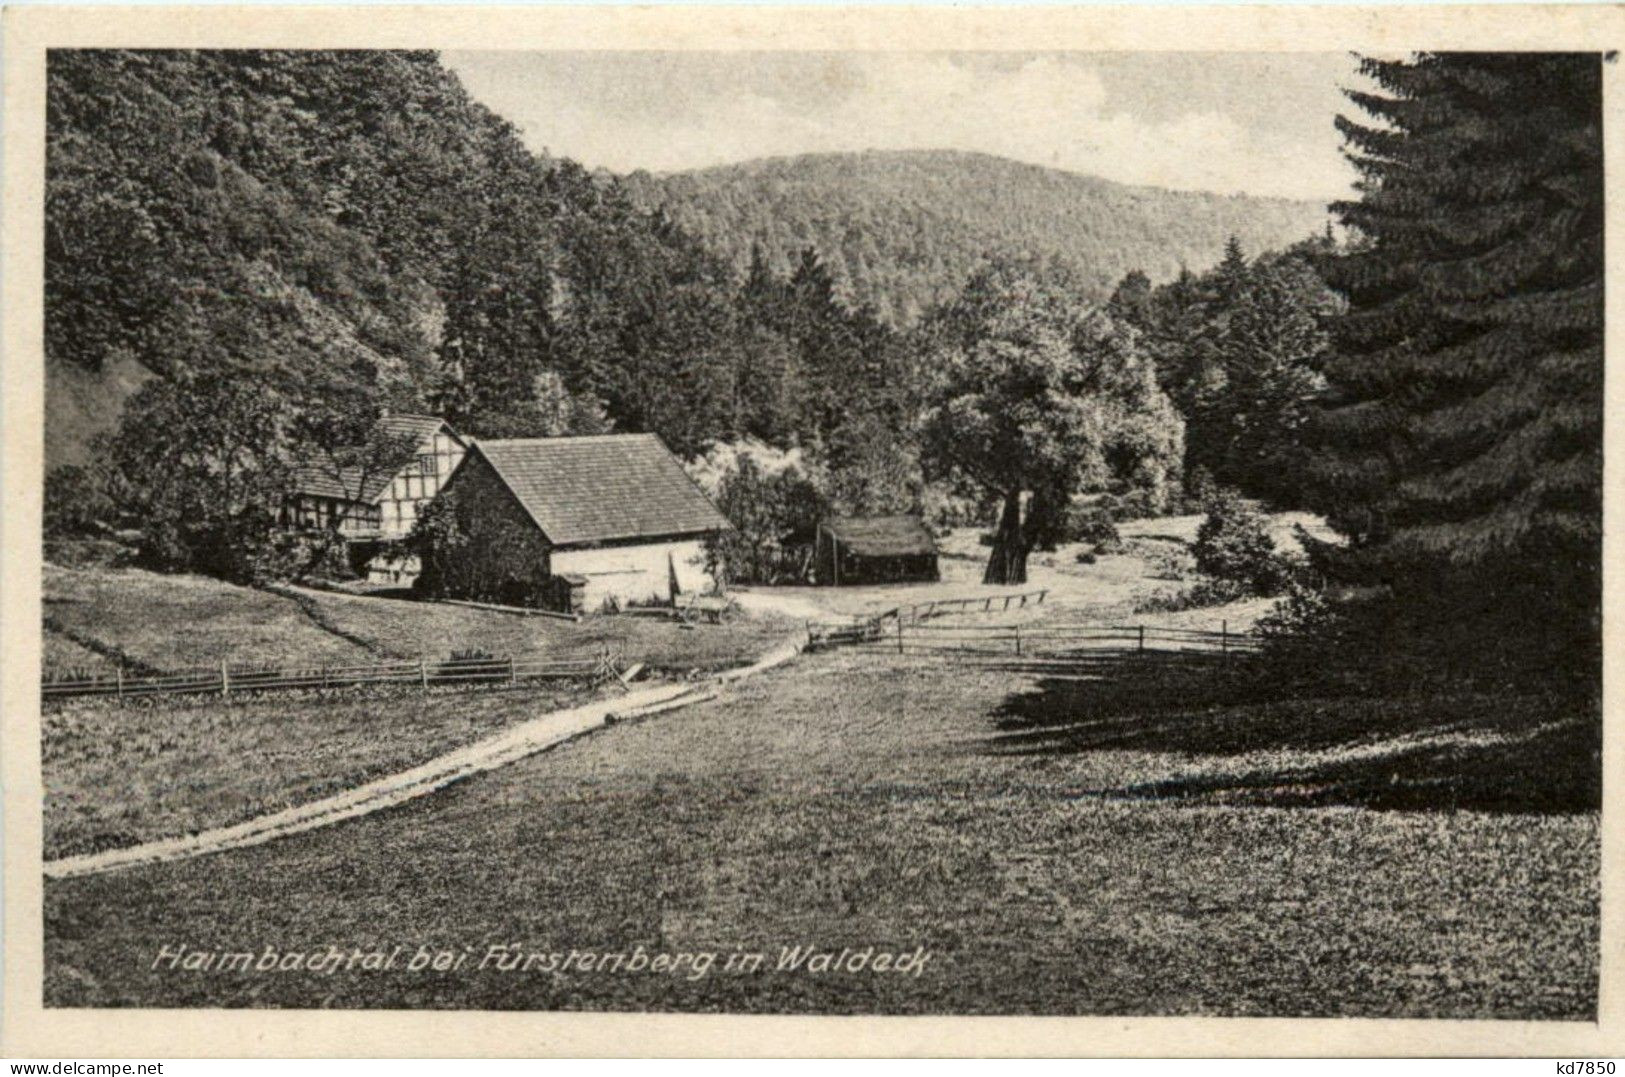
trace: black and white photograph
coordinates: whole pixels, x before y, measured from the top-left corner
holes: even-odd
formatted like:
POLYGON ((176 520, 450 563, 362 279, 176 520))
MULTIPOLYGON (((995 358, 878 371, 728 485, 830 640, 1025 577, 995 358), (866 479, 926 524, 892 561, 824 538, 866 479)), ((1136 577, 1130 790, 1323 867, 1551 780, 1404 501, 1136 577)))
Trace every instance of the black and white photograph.
POLYGON ((1611 50, 1308 49, 941 48, 743 47, 50 47, 40 76, 40 384, 39 531, 4 536, 38 565, 37 668, 39 1001, 45 1011, 288 1010, 853 1016, 1413 1019, 1598 1025, 1603 963, 1604 92, 1611 50))

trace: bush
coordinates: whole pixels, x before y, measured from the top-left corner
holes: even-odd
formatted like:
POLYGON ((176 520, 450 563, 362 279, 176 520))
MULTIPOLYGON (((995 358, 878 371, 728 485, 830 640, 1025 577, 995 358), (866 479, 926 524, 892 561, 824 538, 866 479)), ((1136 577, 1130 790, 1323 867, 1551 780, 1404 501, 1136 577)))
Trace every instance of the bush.
POLYGON ((534 529, 512 518, 505 493, 492 483, 471 481, 436 496, 420 514, 404 545, 419 557, 420 573, 412 588, 416 594, 430 599, 455 598, 503 605, 567 611, 572 606, 571 582, 550 573, 547 545, 534 529))
POLYGON ((1233 492, 1226 491, 1209 500, 1206 517, 1199 528, 1192 549, 1197 569, 1211 578, 1236 584, 1255 594, 1266 595, 1278 593, 1292 576, 1290 565, 1277 552, 1274 541, 1269 534, 1264 515, 1233 492))
POLYGON ((1103 556, 1119 554, 1124 552, 1127 547, 1126 543, 1119 537, 1114 534, 1095 542, 1094 547, 1095 554, 1103 556))
POLYGON ((990 518, 990 513, 984 499, 962 495, 941 484, 931 483, 924 486, 921 497, 921 513, 925 521, 938 536, 943 535, 955 528, 987 524, 990 518))
POLYGON ((1198 465, 1187 472, 1182 485, 1181 496, 1181 507, 1183 512, 1189 514, 1205 512, 1208 506, 1221 492, 1208 468, 1198 465))
POLYGON ((799 453, 775 454, 770 450, 757 451, 748 445, 728 453, 721 445, 705 458, 690 465, 690 473, 709 494, 734 528, 706 542, 708 569, 716 576, 743 583, 773 583, 800 575, 798 551, 785 543, 790 536, 811 533, 820 519, 827 514, 830 504, 814 474, 801 463, 799 453))
POLYGON ((1094 544, 1100 553, 1115 552, 1121 543, 1114 515, 1106 499, 1087 502, 1073 500, 1051 513, 1038 513, 1031 522, 1029 537, 1037 549, 1052 550, 1063 544, 1083 542, 1094 544))
POLYGON ((1070 506, 1066 518, 1067 541, 1093 543, 1098 547, 1102 545, 1120 547, 1121 539, 1114 517, 1110 510, 1100 505, 1074 505, 1070 506))
POLYGON ((94 479, 88 470, 78 466, 69 465, 55 468, 45 478, 43 493, 43 526, 45 534, 51 537, 88 535, 99 532, 112 512, 112 505, 107 495, 104 484, 94 479))
POLYGON ((1097 504, 1115 520, 1156 518, 1165 514, 1169 503, 1169 495, 1154 489, 1136 488, 1121 493, 1105 495, 1097 504))
POLYGON ((359 575, 350 560, 350 550, 343 540, 330 535, 316 535, 276 532, 259 542, 248 546, 243 571, 251 582, 260 583, 285 579, 300 580, 311 578, 341 581, 355 579, 359 575))
POLYGON ((1300 641, 1313 638, 1323 638, 1332 634, 1336 618, 1335 609, 1325 592, 1293 579, 1288 584, 1284 593, 1272 609, 1257 622, 1255 631, 1267 640, 1281 640, 1300 641))
POLYGON ((1251 593, 1245 586, 1235 581, 1216 579, 1207 579, 1183 590, 1158 592, 1143 599, 1135 606, 1135 611, 1141 613, 1179 612, 1187 610, 1223 605, 1249 597, 1251 593))
POLYGON ((1179 581, 1189 579, 1196 571, 1195 562, 1188 548, 1181 543, 1151 539, 1136 539, 1124 544, 1124 548, 1148 562, 1153 568, 1152 576, 1157 579, 1179 581))
POLYGON ((312 536, 279 531, 264 514, 248 511, 235 517, 188 526, 160 516, 145 521, 140 536, 137 563, 153 570, 167 572, 194 571, 250 586, 314 575, 343 579, 349 575, 342 543, 325 536, 312 536))

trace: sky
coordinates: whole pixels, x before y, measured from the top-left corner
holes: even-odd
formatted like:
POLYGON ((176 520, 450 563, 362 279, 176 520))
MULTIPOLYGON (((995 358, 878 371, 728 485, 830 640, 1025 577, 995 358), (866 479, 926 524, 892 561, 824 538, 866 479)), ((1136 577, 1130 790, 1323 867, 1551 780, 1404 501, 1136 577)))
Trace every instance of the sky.
POLYGON ((1130 183, 1183 189, 1324 200, 1347 196, 1354 173, 1342 156, 1333 117, 1354 112, 1340 90, 1359 84, 1354 58, 1344 53, 1235 53, 645 52, 448 52, 443 56, 476 98, 513 123, 532 148, 616 171, 676 171, 779 155, 872 149, 952 149, 978 151, 1130 183))

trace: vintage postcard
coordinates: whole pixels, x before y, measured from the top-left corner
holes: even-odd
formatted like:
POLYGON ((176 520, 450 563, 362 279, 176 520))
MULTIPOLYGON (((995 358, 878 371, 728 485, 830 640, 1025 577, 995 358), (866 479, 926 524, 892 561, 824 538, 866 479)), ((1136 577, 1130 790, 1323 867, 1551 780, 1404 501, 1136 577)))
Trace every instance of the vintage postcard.
POLYGON ((5 1052, 13 1056, 453 1055, 1526 1054, 1589 1058, 1620 1052, 1617 688, 1604 680, 1612 536, 1605 542, 1605 353, 1616 346, 1623 14, 1619 7, 659 8, 12 8, 5 13, 4 410, 5 1052))

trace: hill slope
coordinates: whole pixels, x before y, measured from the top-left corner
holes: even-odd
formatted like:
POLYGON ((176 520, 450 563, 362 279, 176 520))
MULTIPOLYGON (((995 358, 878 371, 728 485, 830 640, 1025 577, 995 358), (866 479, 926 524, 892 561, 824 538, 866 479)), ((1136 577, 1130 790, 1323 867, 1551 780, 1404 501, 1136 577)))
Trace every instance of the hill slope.
MULTIPOLYGON (((575 163, 531 155, 508 123, 472 99, 431 51, 58 50, 48 63, 45 284, 47 468, 91 460, 91 439, 116 427, 130 395, 150 379, 178 389, 192 414, 211 415, 224 386, 250 386, 285 416, 435 408, 481 434, 533 419, 538 380, 546 373, 575 379, 552 395, 568 403, 593 355, 631 352, 613 319, 634 308, 634 288, 656 295, 642 306, 659 314, 682 309, 669 295, 681 287, 732 294, 727 267, 635 209, 610 176, 590 176, 575 163), (577 322, 557 312, 566 297, 577 322)), ((634 429, 651 424, 645 406, 611 378, 621 367, 605 360, 591 385, 614 420, 634 429)), ((265 433, 265 452, 298 456, 285 431, 265 433)), ((680 355, 723 351, 688 337, 680 355)))
POLYGON ((1089 289, 1102 298, 1128 270, 1140 268, 1156 280, 1174 277, 1182 263, 1196 270, 1218 261, 1226 238, 1234 233, 1249 254, 1302 239, 1326 226, 1326 209, 1317 203, 1126 186, 1096 178, 981 154, 952 151, 872 151, 775 158, 661 176, 639 171, 626 178, 627 187, 647 206, 664 206, 678 224, 743 270, 758 242, 776 270, 785 271, 801 248, 815 245, 852 298, 872 304, 887 320, 907 324, 932 303, 950 296, 980 258, 991 253, 1034 254, 1075 268, 1089 289))

